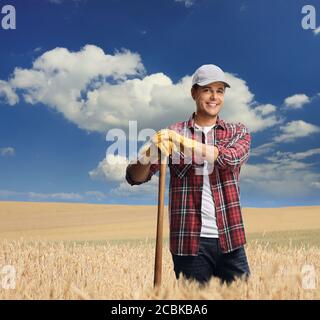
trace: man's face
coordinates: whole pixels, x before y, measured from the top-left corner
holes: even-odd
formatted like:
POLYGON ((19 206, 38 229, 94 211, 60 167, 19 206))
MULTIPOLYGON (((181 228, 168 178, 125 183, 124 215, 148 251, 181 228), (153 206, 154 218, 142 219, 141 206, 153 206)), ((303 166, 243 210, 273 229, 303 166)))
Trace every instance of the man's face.
POLYGON ((220 111, 222 107, 224 100, 225 85, 221 82, 214 82, 204 86, 199 86, 195 89, 193 87, 191 91, 192 96, 196 103, 197 107, 197 114, 201 115, 205 117, 215 117, 220 111))

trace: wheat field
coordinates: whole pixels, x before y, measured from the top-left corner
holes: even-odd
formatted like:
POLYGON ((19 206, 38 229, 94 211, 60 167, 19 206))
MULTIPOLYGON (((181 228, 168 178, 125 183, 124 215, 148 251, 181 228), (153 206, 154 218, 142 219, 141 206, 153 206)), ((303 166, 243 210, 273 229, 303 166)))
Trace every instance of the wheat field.
POLYGON ((0 216, 2 223, 0 229, 0 299, 190 299, 320 299, 319 273, 320 269, 320 243, 318 218, 319 214, 318 208, 307 208, 303 214, 294 213, 294 209, 283 210, 283 215, 279 217, 280 211, 275 209, 265 216, 260 209, 250 218, 250 212, 246 212, 245 220, 249 230, 246 250, 251 270, 251 276, 247 282, 239 280, 229 286, 221 285, 218 280, 213 278, 205 288, 199 288, 197 283, 182 278, 177 281, 175 277, 167 237, 163 249, 163 261, 162 284, 160 288, 153 289, 153 278, 155 246, 154 239, 147 235, 154 234, 155 223, 150 221, 155 217, 142 214, 136 220, 143 220, 143 230, 137 230, 126 223, 125 215, 132 218, 132 211, 128 210, 124 213, 118 208, 120 218, 109 221, 113 227, 113 236, 109 225, 103 231, 102 227, 108 218, 104 218, 102 213, 105 207, 98 207, 99 213, 92 211, 89 219, 86 212, 93 207, 78 204, 78 209, 82 209, 82 217, 77 210, 77 220, 73 217, 75 205, 67 205, 51 204, 46 207, 42 204, 28 204, 34 208, 21 212, 22 205, 11 203, 0 204, 0 216), (8 279, 3 267, 10 265, 15 268, 14 288, 4 288, 8 279), (314 267, 314 274, 306 273, 305 267, 314 267), (130 231, 123 237, 121 226, 130 231), (94 225, 100 225, 96 232, 90 233, 94 225), (143 240, 137 238, 136 234, 144 234, 143 240), (276 224, 273 219, 278 216, 276 224), (88 223, 88 231, 84 226, 88 223))
POLYGON ((177 281, 174 275, 171 257, 166 247, 163 251, 163 262, 162 285, 159 289, 153 289, 154 247, 154 243, 149 241, 143 241, 132 244, 128 243, 113 244, 108 242, 104 244, 56 242, 38 241, 34 242, 2 240, 0 244, 1 256, 0 265, 13 265, 16 269, 15 289, 0 289, 0 299, 320 299, 320 292, 318 284, 314 289, 303 288, 303 265, 314 265, 319 271, 320 261, 320 249, 316 247, 285 247, 281 246, 269 248, 267 244, 252 242, 247 246, 247 254, 252 273, 247 283, 239 280, 228 286, 222 285, 214 277, 206 288, 200 288, 196 283, 182 278, 177 281))

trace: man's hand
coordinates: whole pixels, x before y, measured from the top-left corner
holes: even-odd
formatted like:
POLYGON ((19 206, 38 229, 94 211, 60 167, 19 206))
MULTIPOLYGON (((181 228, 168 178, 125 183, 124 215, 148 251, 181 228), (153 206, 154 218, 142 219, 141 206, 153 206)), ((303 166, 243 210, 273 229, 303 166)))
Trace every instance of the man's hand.
POLYGON ((203 144, 197 141, 179 134, 173 130, 167 129, 162 129, 155 134, 139 151, 139 160, 142 164, 155 163, 159 160, 159 150, 162 156, 166 156, 167 157, 174 152, 178 152, 181 151, 185 157, 192 157, 193 154, 201 161, 206 160, 213 163, 217 158, 219 153, 217 147, 209 145, 203 144))
POLYGON ((182 152, 185 156, 190 157, 192 156, 196 149, 199 144, 196 140, 191 139, 179 134, 176 132, 172 130, 170 130, 170 138, 172 142, 175 147, 174 150, 176 151, 178 150, 182 152))
POLYGON ((153 163, 157 163, 159 156, 159 150, 163 156, 167 157, 178 149, 172 140, 172 134, 174 131, 167 129, 162 129, 155 134, 146 144, 142 146, 139 152, 139 161, 143 164, 153 163))

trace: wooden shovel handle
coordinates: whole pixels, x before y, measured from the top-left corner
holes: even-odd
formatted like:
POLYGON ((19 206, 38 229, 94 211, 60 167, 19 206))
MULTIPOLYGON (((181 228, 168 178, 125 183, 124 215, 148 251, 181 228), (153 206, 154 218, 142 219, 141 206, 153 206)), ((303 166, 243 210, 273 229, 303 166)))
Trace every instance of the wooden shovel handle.
POLYGON ((155 257, 154 280, 154 287, 161 285, 162 267, 162 258, 163 236, 163 226, 164 206, 165 188, 166 166, 166 160, 168 159, 163 159, 160 165, 159 187, 158 192, 158 206, 157 223, 156 246, 155 257))

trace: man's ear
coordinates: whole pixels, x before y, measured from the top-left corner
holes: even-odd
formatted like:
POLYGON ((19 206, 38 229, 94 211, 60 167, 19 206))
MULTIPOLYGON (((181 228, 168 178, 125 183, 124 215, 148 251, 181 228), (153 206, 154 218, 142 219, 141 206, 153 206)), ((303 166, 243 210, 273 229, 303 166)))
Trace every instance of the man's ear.
POLYGON ((191 89, 191 95, 193 99, 194 100, 195 100, 196 90, 193 86, 191 89))

